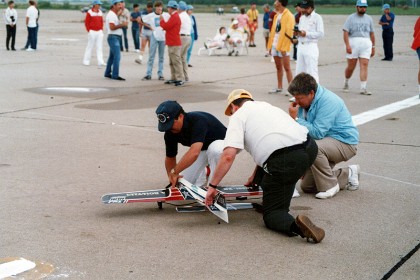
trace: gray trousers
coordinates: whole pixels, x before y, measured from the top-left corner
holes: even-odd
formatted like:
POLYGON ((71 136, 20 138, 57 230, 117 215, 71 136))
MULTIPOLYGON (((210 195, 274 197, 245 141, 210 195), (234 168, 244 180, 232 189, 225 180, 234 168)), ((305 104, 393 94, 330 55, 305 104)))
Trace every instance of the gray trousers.
POLYGON ((341 168, 333 170, 336 164, 350 159, 357 154, 357 145, 352 145, 346 144, 333 138, 327 137, 320 140, 315 140, 318 146, 318 153, 314 163, 306 172, 301 182, 301 187, 302 191, 309 193, 324 192, 331 188, 335 187, 338 183, 341 189, 345 188, 348 182, 349 171, 348 167, 341 168))
POLYGON ((181 36, 182 47, 181 48, 181 57, 183 74, 186 81, 190 80, 189 79, 188 72, 187 53, 189 48, 191 44, 191 37, 189 36, 181 36))
POLYGON ((168 50, 169 62, 171 73, 171 80, 182 81, 184 80, 184 77, 182 69, 181 54, 181 46, 168 46, 168 50))

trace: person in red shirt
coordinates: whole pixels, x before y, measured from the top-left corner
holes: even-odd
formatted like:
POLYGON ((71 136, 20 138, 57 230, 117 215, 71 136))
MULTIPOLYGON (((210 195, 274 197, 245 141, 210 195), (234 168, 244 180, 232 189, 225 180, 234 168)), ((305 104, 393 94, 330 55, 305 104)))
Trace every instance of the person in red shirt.
POLYGON ((88 10, 86 14, 85 23, 85 27, 88 33, 88 44, 85 51, 83 62, 83 64, 87 66, 90 65, 90 61, 92 53, 93 47, 97 48, 96 49, 96 54, 97 58, 98 66, 102 66, 106 65, 103 58, 103 50, 102 46, 103 44, 103 14, 100 8, 102 4, 100 0, 94 0, 92 4, 92 8, 88 10))
POLYGON ((184 77, 181 56, 181 47, 182 45, 180 35, 181 21, 179 16, 177 12, 178 5, 176 1, 170 0, 167 5, 168 12, 170 15, 169 19, 166 21, 162 14, 160 20, 160 25, 162 29, 166 31, 165 38, 168 49, 169 62, 171 73, 171 79, 166 81, 165 80, 165 84, 173 84, 176 86, 180 86, 184 84, 184 77))
POLYGON ((414 39, 412 45, 412 49, 414 49, 417 53, 419 60, 419 68, 418 75, 419 99, 420 97, 420 18, 419 16, 414 27, 414 33, 413 35, 414 39))

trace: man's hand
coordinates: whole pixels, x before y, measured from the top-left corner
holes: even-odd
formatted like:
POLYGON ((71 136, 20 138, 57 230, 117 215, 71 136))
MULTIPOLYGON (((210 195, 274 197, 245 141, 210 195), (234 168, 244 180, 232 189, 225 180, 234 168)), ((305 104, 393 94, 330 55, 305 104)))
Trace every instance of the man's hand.
POLYGON ((169 180, 171 184, 171 187, 176 187, 176 183, 177 184, 179 179, 183 177, 183 176, 178 174, 172 173, 170 172, 168 175, 169 180))
POLYGON ((371 56, 372 58, 375 54, 375 50, 374 46, 371 50, 371 56))
POLYGON ((348 46, 347 44, 346 49, 346 53, 348 54, 352 54, 352 50, 349 44, 348 46))
POLYGON ((290 102, 289 109, 289 115, 294 119, 296 119, 298 115, 298 110, 299 106, 296 102, 292 102, 291 104, 290 102))
POLYGON ((214 200, 214 198, 217 194, 218 193, 217 189, 212 187, 208 186, 207 194, 205 200, 205 205, 208 206, 212 205, 214 200))

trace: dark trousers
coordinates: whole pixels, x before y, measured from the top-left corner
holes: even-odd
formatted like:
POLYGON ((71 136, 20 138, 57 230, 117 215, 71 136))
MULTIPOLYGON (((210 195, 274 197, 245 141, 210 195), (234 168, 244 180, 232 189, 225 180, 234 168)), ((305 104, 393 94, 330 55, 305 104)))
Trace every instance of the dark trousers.
POLYGON ((37 47, 37 27, 27 27, 28 31, 29 43, 30 48, 34 49, 34 51, 37 47))
POLYGON ((296 183, 305 173, 307 169, 311 166, 317 156, 318 148, 314 140, 310 139, 305 147, 300 148, 288 151, 280 152, 277 151, 272 154, 263 166, 264 174, 260 185, 263 189, 263 216, 265 224, 267 228, 290 235, 294 235, 290 228, 295 218, 289 214, 289 210, 290 204, 296 183))
POLYGON ((392 28, 388 28, 390 29, 384 29, 382 33, 383 45, 385 59, 392 60, 393 58, 393 41, 394 33, 392 28))
POLYGON ((9 46, 10 40, 11 38, 11 44, 10 46, 13 51, 15 49, 15 45, 16 29, 16 25, 12 26, 10 25, 6 25, 7 34, 6 41, 6 46, 7 50, 9 50, 9 46))
POLYGON ((120 49, 121 51, 125 50, 123 48, 123 42, 124 40, 124 45, 126 50, 128 51, 128 43, 127 32, 127 28, 122 28, 123 34, 124 35, 120 37, 120 49))

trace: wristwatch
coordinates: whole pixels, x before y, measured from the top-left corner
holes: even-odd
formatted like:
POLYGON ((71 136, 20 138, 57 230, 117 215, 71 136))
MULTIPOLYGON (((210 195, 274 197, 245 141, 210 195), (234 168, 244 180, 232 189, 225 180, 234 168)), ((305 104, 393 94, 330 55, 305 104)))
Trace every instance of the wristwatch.
POLYGON ((172 168, 170 171, 171 174, 177 174, 175 172, 175 168, 172 168))

